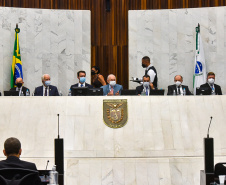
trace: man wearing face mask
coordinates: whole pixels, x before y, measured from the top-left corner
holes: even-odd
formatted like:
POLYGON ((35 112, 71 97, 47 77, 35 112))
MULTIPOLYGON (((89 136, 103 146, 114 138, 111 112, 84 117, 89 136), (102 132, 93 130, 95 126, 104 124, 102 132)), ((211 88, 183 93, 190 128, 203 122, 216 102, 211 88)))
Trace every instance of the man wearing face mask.
POLYGON ((34 96, 59 96, 58 90, 56 86, 50 85, 51 83, 50 79, 50 75, 46 74, 44 74, 41 78, 43 85, 36 88, 35 89, 34 96))
POLYGON ((122 85, 116 84, 116 79, 115 75, 111 74, 109 76, 108 74, 107 80, 108 84, 104 86, 101 86, 102 89, 103 87, 103 94, 104 96, 109 95, 107 96, 117 95, 121 95, 121 90, 123 90, 123 89, 122 85))
POLYGON ((15 82, 15 85, 18 87, 14 87, 9 90, 12 91, 19 91, 19 96, 23 96, 21 95, 25 96, 29 94, 30 96, 30 90, 22 85, 24 84, 24 83, 22 78, 17 78, 15 82))
POLYGON ((142 58, 142 67, 145 68, 146 68, 145 73, 145 75, 149 75, 150 77, 150 82, 153 83, 154 87, 157 88, 157 80, 158 82, 157 72, 155 68, 150 62, 150 58, 147 56, 146 56, 142 58))
POLYGON ((140 94, 144 95, 149 96, 151 90, 155 90, 155 88, 153 84, 153 83, 150 82, 150 76, 148 75, 144 75, 143 78, 143 84, 140 86, 136 87, 136 94, 138 95, 142 95, 140 94), (142 94, 143 93, 145 94, 142 94))
POLYGON ((183 79, 184 78, 180 75, 176 75, 174 78, 174 80, 175 84, 173 85, 168 86, 168 91, 167 95, 174 95, 175 92, 175 95, 192 95, 192 94, 189 89, 188 86, 184 85, 182 85, 183 79))
POLYGON ((222 95, 221 87, 213 82, 215 82, 215 73, 211 72, 210 71, 207 75, 207 83, 204 84, 200 86, 200 89, 206 90, 208 91, 209 89, 209 92, 212 92, 208 95, 222 95))
POLYGON ((77 74, 77 78, 79 79, 79 83, 73 85, 69 88, 72 89, 74 87, 84 87, 93 88, 93 86, 85 82, 86 80, 86 72, 84 71, 78 71, 77 74))

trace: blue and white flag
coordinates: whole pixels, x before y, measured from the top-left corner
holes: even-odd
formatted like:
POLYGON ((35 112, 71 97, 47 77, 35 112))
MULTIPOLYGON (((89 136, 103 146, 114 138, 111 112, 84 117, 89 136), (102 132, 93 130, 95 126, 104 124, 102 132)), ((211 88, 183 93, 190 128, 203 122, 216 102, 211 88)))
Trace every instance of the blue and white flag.
POLYGON ((194 73, 193 77, 193 81, 194 95, 196 95, 196 88, 205 83, 206 83, 206 67, 204 51, 203 46, 202 40, 200 34, 200 27, 199 24, 197 28, 196 26, 196 47, 195 62, 194 73))

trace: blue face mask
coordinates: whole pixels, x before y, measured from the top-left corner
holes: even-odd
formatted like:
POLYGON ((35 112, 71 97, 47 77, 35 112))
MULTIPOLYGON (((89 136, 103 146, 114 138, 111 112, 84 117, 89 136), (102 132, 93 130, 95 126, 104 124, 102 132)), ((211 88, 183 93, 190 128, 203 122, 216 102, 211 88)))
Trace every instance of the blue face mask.
POLYGON ((86 81, 86 77, 80 77, 80 82, 83 83, 86 81))
POLYGON ((51 81, 45 81, 45 85, 48 86, 51 84, 51 81))

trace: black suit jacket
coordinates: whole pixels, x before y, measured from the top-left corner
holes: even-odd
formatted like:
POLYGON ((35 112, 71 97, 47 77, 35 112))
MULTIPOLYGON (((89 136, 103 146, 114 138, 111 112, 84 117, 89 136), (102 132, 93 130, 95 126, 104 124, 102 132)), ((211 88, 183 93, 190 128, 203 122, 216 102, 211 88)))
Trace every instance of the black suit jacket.
POLYGON ((33 163, 20 160, 18 157, 14 156, 10 156, 5 160, 0 161, 0 169, 5 168, 20 168, 34 170, 38 171, 37 170, 36 165, 33 163))
MULTIPOLYGON (((58 90, 56 86, 50 85, 49 86, 49 96, 59 96, 58 90)), ((43 96, 43 86, 40 86, 38 87, 35 88, 34 96, 43 96)))
MULTIPOLYGON (((136 95, 141 94, 144 88, 144 86, 142 85, 138 86, 136 88, 136 95)), ((152 90, 154 90, 150 87, 149 85, 149 89, 152 90)))
MULTIPOLYGON (((222 95, 221 87, 219 85, 215 84, 214 85, 216 95, 222 95)), ((210 89, 212 91, 211 87, 210 86, 208 83, 206 83, 202 85, 201 84, 200 89, 207 89, 205 90, 210 89)))
MULTIPOLYGON (((22 90, 25 97, 26 95, 27 89, 29 92, 30 95, 30 90, 26 87, 22 86, 22 90)), ((9 90, 11 91, 16 91, 16 87, 14 87, 9 90)))
MULTIPOLYGON (((173 95, 174 89, 176 93, 177 96, 177 89, 175 84, 173 85, 168 86, 168 91, 167 95, 173 95)), ((182 86, 182 90, 185 89, 186 93, 186 95, 193 95, 190 91, 188 87, 189 86, 184 85, 180 85, 182 86)))
MULTIPOLYGON (((93 86, 87 83, 86 82, 84 87, 93 88, 93 86)), ((74 87, 78 87, 78 82, 77 84, 71 85, 70 89, 72 89, 74 87)))

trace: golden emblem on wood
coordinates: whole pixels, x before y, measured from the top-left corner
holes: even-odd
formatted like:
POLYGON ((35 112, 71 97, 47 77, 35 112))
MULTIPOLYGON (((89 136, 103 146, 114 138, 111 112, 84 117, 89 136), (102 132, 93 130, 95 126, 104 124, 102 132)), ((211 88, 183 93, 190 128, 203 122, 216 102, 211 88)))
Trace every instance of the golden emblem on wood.
POLYGON ((103 100, 103 118, 104 122, 108 127, 113 128, 120 128, 126 125, 128 117, 127 112, 127 100, 125 99, 113 99, 109 100, 103 100))

